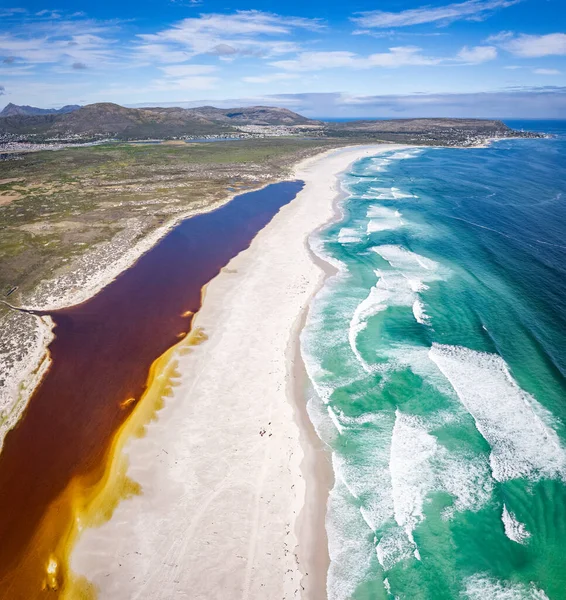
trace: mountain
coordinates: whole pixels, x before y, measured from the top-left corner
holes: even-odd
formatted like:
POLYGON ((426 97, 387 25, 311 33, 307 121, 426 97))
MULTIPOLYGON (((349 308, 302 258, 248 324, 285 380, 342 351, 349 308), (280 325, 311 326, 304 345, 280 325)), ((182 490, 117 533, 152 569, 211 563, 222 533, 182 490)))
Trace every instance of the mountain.
POLYGON ((25 137, 32 135, 36 138, 62 137, 71 138, 75 137, 88 138, 115 137, 121 139, 140 139, 223 134, 235 132, 234 125, 297 125, 320 124, 286 109, 259 106, 233 109, 219 109, 212 107, 185 109, 177 107, 165 108, 156 107, 140 108, 128 108, 112 103, 98 103, 85 106, 68 113, 30 114, 14 112, 0 120, 0 136, 25 137))
POLYGON ((8 103, 0 113, 0 117, 19 116, 28 116, 52 114, 64 114, 72 112, 81 108, 79 105, 67 105, 59 109, 45 109, 24 105, 16 105, 12 103, 8 103))
POLYGON ((163 138, 187 135, 216 134, 232 130, 228 127, 217 125, 192 115, 185 110, 172 108, 162 109, 133 109, 110 103, 98 103, 85 106, 75 111, 63 114, 23 115, 8 116, 0 120, 0 135, 18 136, 26 138, 32 135, 36 138, 74 138, 91 139, 113 137, 121 139, 136 139, 163 138))
POLYGON ((193 114, 214 122, 224 123, 238 125, 282 125, 287 126, 320 124, 320 122, 314 121, 296 113, 284 108, 260 106, 247 107, 228 109, 220 109, 210 106, 186 109, 193 114))

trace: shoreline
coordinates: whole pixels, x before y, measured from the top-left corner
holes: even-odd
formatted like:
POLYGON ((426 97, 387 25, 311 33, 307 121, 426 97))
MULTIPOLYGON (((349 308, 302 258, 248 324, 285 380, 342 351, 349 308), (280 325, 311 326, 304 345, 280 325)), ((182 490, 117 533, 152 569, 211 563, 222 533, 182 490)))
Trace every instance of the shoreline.
MULTIPOLYGON (((326 582, 330 559, 326 526, 327 503, 335 478, 330 450, 317 433, 308 413, 308 400, 305 396, 305 392, 311 385, 301 350, 301 333, 305 326, 309 315, 309 306, 303 309, 292 332, 289 345, 294 361, 288 361, 288 372, 293 374, 293 385, 289 392, 289 398, 295 409, 295 418, 300 430, 300 438, 304 455, 301 465, 301 471, 305 477, 306 487, 304 503, 296 522, 296 528, 299 541, 306 548, 300 568, 303 576, 301 581, 302 589, 307 600, 327 600, 326 582)), ((342 218, 343 214, 342 204, 347 196, 341 184, 341 178, 355 160, 335 175, 337 186, 336 194, 332 201, 332 216, 305 237, 304 243, 311 260, 320 270, 318 284, 309 301, 309 305, 327 282, 337 271, 331 264, 324 261, 313 250, 310 243, 311 238, 342 218)))
MULTIPOLYGON (((308 572, 314 581, 309 585, 306 577, 303 577, 303 589, 308 600, 327 600, 326 579, 330 561, 326 525, 327 502, 335 480, 330 449, 318 435, 308 413, 308 402, 305 396, 305 389, 310 385, 307 370, 301 351, 300 335, 309 317, 310 305, 302 311, 299 324, 292 334, 291 342, 295 350, 295 364, 290 366, 295 382, 290 398, 295 403, 298 423, 301 428, 301 438, 305 455, 301 465, 307 484, 305 503, 297 521, 297 528, 301 527, 303 543, 308 547, 303 572, 308 572), (322 594, 320 588, 321 582, 325 586, 322 594), (324 551, 320 550, 320 545, 324 546, 324 551)), ((344 203, 350 195, 342 185, 342 177, 353 163, 363 157, 358 157, 339 172, 334 174, 337 184, 337 190, 332 202, 332 216, 305 237, 305 244, 311 260, 320 269, 320 281, 310 300, 312 302, 330 279, 339 273, 339 269, 316 253, 315 249, 311 246, 311 240, 333 224, 339 222, 345 215, 344 203)), ((375 147, 381 151, 409 149, 419 146, 397 145, 389 146, 382 144, 375 147)))
MULTIPOLYGON (((309 303, 322 280, 320 267, 313 262, 306 244, 309 233, 333 219, 338 175, 358 158, 396 148, 387 144, 334 150, 303 161, 295 170, 295 176, 305 181, 305 187, 254 239, 250 247, 235 257, 203 291, 203 303, 192 327, 195 335, 202 331, 207 341, 198 345, 183 341, 166 354, 179 363, 173 379, 167 383, 159 373, 152 379, 172 391, 146 427, 145 437, 124 440, 125 430, 115 448, 125 447, 125 455, 110 457, 113 463, 128 461, 127 477, 140 485, 143 492, 119 503, 109 521, 96 529, 86 529, 71 551, 70 566, 74 573, 87 579, 100 590, 100 597, 129 597, 141 584, 148 597, 168 597, 191 588, 194 598, 233 597, 291 597, 300 591, 301 581, 307 581, 312 590, 308 597, 325 598, 325 572, 309 563, 307 541, 296 532, 300 518, 310 520, 305 507, 305 479, 311 491, 313 478, 302 470, 306 463, 302 440, 310 434, 296 422, 301 419, 289 392, 296 383, 288 364, 298 343, 296 334, 309 303), (174 562, 160 555, 167 548, 176 548, 174 562), (198 557, 199 573, 190 571, 198 557), (117 562, 123 566, 118 573, 114 566, 117 562), (144 548, 153 552, 142 557, 144 548)), ((310 547, 312 556, 320 556, 320 539, 313 539, 310 547)), ((116 489, 117 481, 107 481, 106 494, 116 489)), ((105 505, 102 490, 93 505, 105 505)), ((313 508, 325 517, 326 511, 315 501, 313 508)), ((147 401, 141 400, 139 406, 147 413, 147 401)), ((311 423, 310 444, 316 434, 311 423)), ((308 417, 304 406, 302 418, 308 417)))

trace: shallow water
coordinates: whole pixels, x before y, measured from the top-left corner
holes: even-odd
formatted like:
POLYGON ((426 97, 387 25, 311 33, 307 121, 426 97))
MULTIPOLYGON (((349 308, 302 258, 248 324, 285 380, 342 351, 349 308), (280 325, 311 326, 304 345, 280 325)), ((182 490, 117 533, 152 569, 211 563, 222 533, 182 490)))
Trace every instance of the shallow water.
POLYGON ((319 434, 331 447, 336 481, 330 496, 327 523, 331 560, 328 582, 329 599, 479 599, 566 598, 566 237, 566 122, 525 124, 558 134, 555 139, 501 141, 485 149, 416 149, 360 160, 344 177, 344 217, 310 240, 315 252, 339 269, 322 288, 311 308, 301 346, 312 388, 308 409, 319 434))

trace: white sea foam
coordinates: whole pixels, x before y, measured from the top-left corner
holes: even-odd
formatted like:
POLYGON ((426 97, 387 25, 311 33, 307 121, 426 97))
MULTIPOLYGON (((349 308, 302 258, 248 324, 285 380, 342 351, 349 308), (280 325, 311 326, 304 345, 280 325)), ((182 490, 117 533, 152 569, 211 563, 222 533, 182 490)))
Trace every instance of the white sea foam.
POLYGON ((385 523, 393 521, 393 508, 388 463, 390 441, 394 415, 390 413, 368 413, 355 417, 349 417, 336 410, 336 417, 354 440, 358 449, 355 462, 337 452, 332 453, 332 464, 335 475, 335 483, 330 495, 328 507, 327 528, 331 561, 328 579, 329 598, 336 600, 350 600, 357 585, 362 582, 375 559, 375 542, 368 535, 370 530, 374 532, 382 529, 385 523))
MULTIPOLYGON (((351 527, 346 531, 340 530, 340 523, 336 523, 331 515, 327 522, 327 528, 331 529, 338 542, 341 538, 342 546, 350 548, 354 554, 366 550, 369 530, 375 533, 374 543, 369 549, 369 554, 375 556, 375 543, 387 524, 395 526, 393 504, 389 468, 389 460, 391 437, 394 422, 392 413, 367 414, 352 420, 348 424, 349 435, 355 440, 357 448, 355 463, 349 458, 336 453, 333 454, 333 464, 336 480, 341 490, 340 496, 345 503, 344 489, 348 491, 357 510, 359 519, 357 528, 351 527)), ((395 548, 398 544, 389 539, 394 533, 383 541, 379 551, 383 551, 384 561, 392 553, 397 555, 395 548)), ((407 538, 401 530, 407 544, 407 538)), ((352 510, 347 506, 348 513, 352 510)))
POLYGON ((455 511, 478 511, 488 503, 494 489, 487 461, 481 456, 470 454, 449 452, 429 431, 430 427, 439 425, 436 418, 431 422, 397 411, 391 442, 389 470, 390 470, 394 517, 399 529, 402 533, 390 531, 379 544, 378 558, 383 566, 389 568, 398 561, 406 558, 410 553, 420 561, 420 555, 412 533, 423 519, 426 499, 433 491, 445 491, 453 497, 453 505, 443 513, 443 518, 451 518, 455 511))
POLYGON ((366 217, 369 218, 392 219, 400 219, 402 215, 399 211, 380 205, 371 205, 367 210, 366 217))
POLYGON ((377 157, 370 159, 366 172, 381 172, 385 171, 388 166, 393 162, 388 158, 377 157))
POLYGON ((464 408, 462 408, 452 387, 446 378, 434 363, 429 359, 429 347, 421 346, 414 346, 407 344, 399 344, 390 347, 385 350, 386 356, 389 362, 389 366, 392 370, 409 369, 416 375, 427 381, 448 398, 453 398, 457 404, 451 410, 450 414, 454 417, 458 408, 460 408, 463 414, 467 414, 464 408))
POLYGON ((505 362, 497 355, 473 351, 466 348, 434 344, 428 354, 450 382, 462 403, 474 418, 478 430, 491 446, 490 465, 494 477, 498 482, 518 478, 527 478, 533 480, 556 477, 566 479, 566 454, 554 429, 552 415, 529 394, 522 390, 512 378, 505 362))
POLYGON ((307 402, 307 410, 309 418, 313 425, 319 438, 329 445, 333 444, 338 436, 339 435, 327 412, 327 407, 316 394, 309 394, 307 402))
POLYGON ((324 246, 324 242, 319 235, 311 235, 308 240, 309 247, 314 254, 331 265, 340 272, 347 272, 347 265, 341 261, 337 259, 327 252, 324 246))
POLYGON ((404 414, 397 410, 391 445, 390 469, 395 521, 404 531, 412 545, 414 552, 418 552, 413 536, 413 532, 418 523, 423 519, 423 508, 424 500, 434 484, 434 474, 432 470, 431 461, 437 450, 437 439, 430 435, 416 417, 404 414))
POLYGON ((371 367, 361 355, 357 346, 358 335, 366 328, 368 319, 391 306, 403 306, 412 307, 414 317, 420 324, 429 324, 423 303, 417 294, 427 288, 423 281, 432 281, 441 278, 438 263, 425 257, 409 251, 400 246, 392 245, 381 245, 371 249, 379 255, 395 270, 376 270, 375 274, 379 278, 375 286, 370 290, 368 295, 356 308, 350 321, 348 332, 349 343, 353 353, 362 366, 367 372, 371 372, 371 367))
POLYGON ((374 200, 397 200, 411 198, 415 198, 416 196, 395 187, 370 187, 362 196, 363 199, 374 200))
POLYGON ((394 268, 406 272, 423 271, 428 272, 428 276, 439 271, 439 264, 431 259, 410 251, 398 245, 379 245, 371 249, 378 254, 394 268))
POLYGON ((445 491, 453 497, 454 505, 443 515, 450 518, 455 511, 471 510, 476 511, 482 508, 490 499, 493 487, 487 463, 479 456, 448 452, 428 430, 430 424, 417 417, 408 415, 397 411, 391 446, 391 454, 390 467, 395 519, 398 525, 403 528, 408 538, 414 545, 413 532, 418 523, 424 519, 423 508, 426 497, 433 491, 445 491))
POLYGON ((498 581, 485 575, 476 575, 466 580, 463 596, 471 600, 549 600, 548 596, 540 589, 536 588, 534 584, 526 585, 498 581))
POLYGON ((332 514, 327 521, 344 562, 348 551, 358 555, 366 546, 367 528, 375 532, 377 544, 375 548, 377 559, 386 571, 399 562, 413 558, 421 560, 413 535, 415 528, 424 518, 424 504, 432 491, 446 491, 454 497, 453 511, 458 510, 479 510, 490 497, 491 490, 489 466, 478 457, 449 453, 430 432, 430 428, 440 425, 438 419, 426 420, 397 411, 394 417, 390 412, 367 413, 357 417, 348 417, 338 410, 332 410, 341 431, 355 441, 357 447, 355 464, 349 456, 333 453, 333 467, 343 502, 346 492, 359 508, 363 529, 355 529, 352 523, 345 532, 341 521, 335 522, 332 514))
POLYGON ((421 299, 419 297, 414 301, 412 309, 416 321, 421 324, 428 325, 430 321, 430 317, 426 313, 421 299))
POLYGON ((423 151, 419 149, 409 149, 407 150, 397 151, 387 156, 391 160, 402 160, 416 158, 421 155, 423 151))
POLYGON ((508 510, 506 505, 504 503, 502 514, 502 519, 506 536, 511 540, 516 542, 522 544, 530 537, 530 533, 526 529, 525 525, 517 520, 516 516, 508 510))
POLYGON ((351 319, 348 330, 348 338, 352 351, 362 366, 367 372, 371 372, 371 367, 361 355, 357 346, 357 337, 367 326, 368 319, 391 306, 411 306, 415 300, 415 294, 409 280, 401 274, 393 271, 375 271, 379 278, 377 283, 370 291, 368 295, 356 308, 351 319))
POLYGON ((367 228, 367 234, 371 234, 377 232, 391 230, 396 229, 402 225, 402 222, 399 220, 393 220, 373 219, 368 221, 367 228))
POLYGON ((359 511, 356 506, 351 500, 351 494, 341 480, 337 478, 329 496, 327 522, 328 546, 331 561, 329 567, 327 581, 327 591, 329 600, 350 600, 356 588, 365 578, 371 567, 373 552, 373 545, 362 532, 367 530, 359 511))
POLYGON ((403 530, 398 528, 394 528, 385 532, 379 541, 375 549, 378 560, 383 569, 387 571, 396 564, 402 561, 408 560, 414 557, 415 548, 403 530))
POLYGON ((349 174, 349 177, 355 177, 361 175, 365 176, 386 171, 393 161, 409 159, 418 157, 423 151, 416 149, 409 149, 411 150, 395 151, 389 154, 373 157, 358 164, 355 168, 355 172, 349 174))
POLYGON ((338 242, 342 244, 354 243, 358 243, 362 241, 364 237, 363 232, 359 230, 354 228, 344 227, 339 231, 338 236, 338 242))
POLYGON ((350 459, 339 453, 333 453, 333 467, 336 477, 340 479, 355 498, 364 497, 364 518, 371 530, 376 531, 383 526, 385 522, 393 518, 393 504, 390 480, 389 459, 393 421, 392 415, 386 414, 380 414, 366 424, 356 423, 342 421, 342 427, 347 429, 350 436, 355 438, 359 451, 356 456, 356 462, 352 463, 350 459))
POLYGON ((404 224, 401 218, 401 212, 381 206, 371 206, 366 213, 369 220, 367 226, 367 233, 369 234, 380 231, 396 229, 400 227, 404 224))
POLYGON ((332 407, 328 406, 327 408, 328 412, 329 415, 336 428, 340 434, 342 434, 344 430, 337 417, 332 407))

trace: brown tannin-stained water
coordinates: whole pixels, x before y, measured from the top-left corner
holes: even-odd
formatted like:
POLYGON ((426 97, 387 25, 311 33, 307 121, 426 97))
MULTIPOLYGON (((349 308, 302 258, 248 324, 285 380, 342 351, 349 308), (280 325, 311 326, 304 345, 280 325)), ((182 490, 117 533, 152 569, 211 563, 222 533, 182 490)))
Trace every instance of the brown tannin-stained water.
POLYGON ((48 313, 55 322, 55 338, 49 347, 53 364, 33 395, 19 423, 6 437, 0 457, 0 599, 5 600, 29 600, 59 597, 64 581, 55 566, 64 558, 58 555, 73 518, 74 487, 80 485, 84 494, 101 479, 114 436, 131 412, 144 391, 151 364, 189 330, 193 313, 200 308, 202 288, 238 253, 248 247, 254 237, 282 207, 293 199, 303 186, 301 181, 275 183, 261 190, 242 194, 217 210, 185 220, 99 294, 79 306, 48 313))

